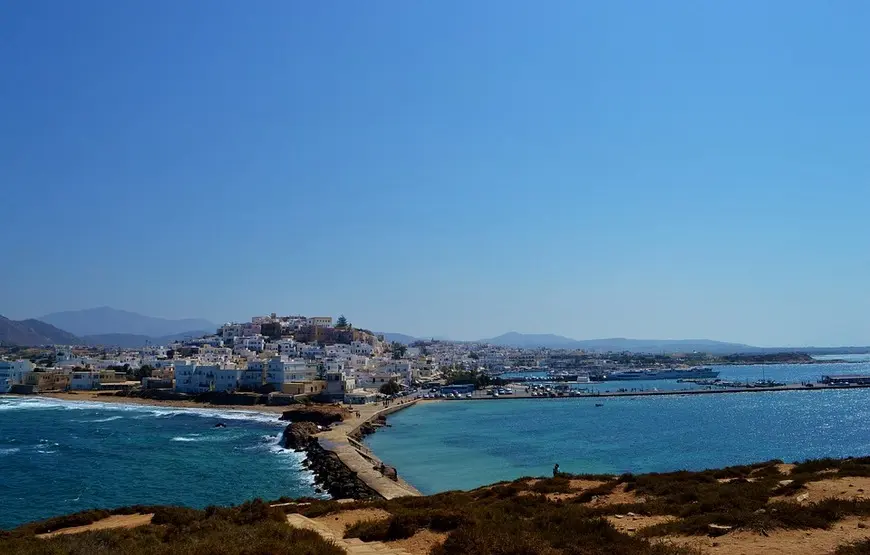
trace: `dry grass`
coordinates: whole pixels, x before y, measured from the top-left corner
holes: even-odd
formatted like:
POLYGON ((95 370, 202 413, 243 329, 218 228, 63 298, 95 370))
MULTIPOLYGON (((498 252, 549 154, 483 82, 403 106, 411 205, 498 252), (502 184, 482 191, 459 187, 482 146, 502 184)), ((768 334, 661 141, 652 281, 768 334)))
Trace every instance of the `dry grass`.
POLYGON ((73 534, 90 531, 120 528, 132 528, 145 525, 150 524, 154 514, 132 514, 130 515, 113 515, 106 518, 87 525, 60 529, 56 531, 38 535, 37 537, 44 538, 49 538, 57 535, 68 534, 73 534))
MULTIPOLYGON (((135 529, 92 532, 41 540, 35 534, 101 521, 111 514, 107 511, 91 511, 24 526, 0 537, 0 553, 147 553, 161 555, 165 553, 259 553, 331 555, 335 548, 312 536, 296 535, 284 523, 285 512, 299 512, 353 538, 394 543, 416 553, 428 551, 433 555, 462 555, 480 553, 495 555, 579 555, 612 554, 671 555, 708 552, 713 544, 742 549, 744 538, 755 538, 757 545, 775 546, 773 536, 781 538, 780 545, 791 545, 803 534, 817 533, 827 546, 847 523, 853 528, 845 541, 861 541, 865 528, 862 519, 870 517, 870 501, 859 492, 870 472, 870 458, 858 459, 807 461, 789 467, 778 461, 696 472, 676 472, 614 477, 561 475, 551 478, 526 478, 465 492, 449 492, 432 496, 346 503, 310 500, 275 508, 259 501, 232 508, 212 508, 202 511, 175 507, 125 508, 112 514, 154 513, 152 524, 135 529), (710 541, 711 523, 732 527, 727 536, 710 541), (800 503, 781 496, 811 493, 811 499, 800 503), (820 497, 832 488, 847 491, 850 495, 820 497)), ((841 555, 866 554, 867 542, 841 548, 841 555)))
MULTIPOLYGON (((173 507, 155 508, 151 524, 130 529, 120 528, 59 535, 43 539, 31 532, 40 526, 24 527, 0 535, 0 553, 14 555, 115 555, 169 555, 181 553, 188 555, 268 554, 273 555, 342 555, 342 550, 326 542, 314 532, 294 529, 287 525, 284 513, 259 500, 231 508, 210 508, 204 511, 173 507)), ((96 512, 69 519, 65 522, 81 522, 95 516, 96 512)))

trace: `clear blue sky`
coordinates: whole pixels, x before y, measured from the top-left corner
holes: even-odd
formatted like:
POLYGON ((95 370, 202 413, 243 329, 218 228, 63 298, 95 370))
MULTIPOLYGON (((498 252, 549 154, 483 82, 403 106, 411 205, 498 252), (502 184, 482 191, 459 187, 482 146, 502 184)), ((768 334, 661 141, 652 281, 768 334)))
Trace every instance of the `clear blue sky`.
POLYGON ((870 344, 870 33, 870 4, 863 1, 498 1, 248 2, 208 0, 88 1, 7 2, 0 23, 0 190, 2 201, 0 313, 14 319, 103 304, 162 317, 204 317, 218 322, 269 312, 339 315, 370 329, 473 339, 509 331, 558 333, 573 337, 708 338, 764 345, 870 344))

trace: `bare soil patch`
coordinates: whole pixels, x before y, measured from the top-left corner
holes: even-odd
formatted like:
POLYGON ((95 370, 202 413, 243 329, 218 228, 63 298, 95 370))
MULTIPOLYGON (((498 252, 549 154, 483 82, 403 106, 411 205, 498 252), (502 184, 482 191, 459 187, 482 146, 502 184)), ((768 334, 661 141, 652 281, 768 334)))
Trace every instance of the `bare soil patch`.
POLYGON ((43 538, 49 538, 57 535, 70 534, 75 534, 89 531, 110 529, 117 528, 132 528, 145 525, 150 524, 153 514, 133 514, 129 515, 114 515, 109 517, 92 523, 88 525, 66 528, 39 535, 36 537, 43 538))

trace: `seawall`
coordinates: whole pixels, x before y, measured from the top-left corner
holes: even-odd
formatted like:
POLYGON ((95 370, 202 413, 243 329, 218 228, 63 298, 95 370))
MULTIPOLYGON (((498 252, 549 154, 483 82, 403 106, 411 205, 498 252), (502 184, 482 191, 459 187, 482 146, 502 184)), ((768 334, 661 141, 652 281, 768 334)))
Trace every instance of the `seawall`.
POLYGON ((385 424, 385 416, 415 404, 417 400, 410 400, 387 407, 372 405, 355 407, 349 419, 343 420, 337 419, 334 413, 324 420, 317 411, 297 411, 285 413, 284 419, 294 421, 284 430, 284 446, 306 452, 306 465, 315 475, 315 483, 336 499, 371 499, 375 498, 392 499, 397 497, 422 495, 415 488, 401 479, 394 468, 386 466, 360 440, 362 436, 385 424), (331 424, 331 428, 321 430, 331 424))
POLYGON ((412 486, 401 479, 395 469, 385 466, 377 456, 356 438, 360 437, 363 426, 377 426, 386 416, 414 405, 417 400, 409 400, 399 403, 395 403, 388 407, 377 405, 362 406, 356 409, 361 416, 347 420, 316 436, 319 444, 323 449, 334 454, 357 478, 380 497, 387 499, 408 496, 418 496, 423 495, 412 486))
MULTIPOLYGON (((702 389, 623 391, 600 391, 592 393, 582 393, 575 395, 568 395, 556 396, 555 398, 574 399, 581 399, 615 397, 666 396, 685 395, 710 395, 734 393, 753 393, 799 391, 820 391, 870 388, 870 384, 852 385, 837 385, 815 384, 810 386, 802 384, 789 384, 782 386, 752 387, 734 387, 710 389, 702 389)), ((543 400, 551 399, 555 397, 541 396, 533 396, 527 393, 519 392, 511 395, 495 397, 476 392, 472 398, 451 399, 444 399, 450 402, 465 401, 496 401, 516 399, 538 399, 543 400)), ((612 383, 626 384, 619 387, 631 388, 631 381, 611 382, 612 383)), ((525 384, 512 384, 516 387, 525 387, 525 384)), ((600 384, 590 384, 600 387, 600 384)))

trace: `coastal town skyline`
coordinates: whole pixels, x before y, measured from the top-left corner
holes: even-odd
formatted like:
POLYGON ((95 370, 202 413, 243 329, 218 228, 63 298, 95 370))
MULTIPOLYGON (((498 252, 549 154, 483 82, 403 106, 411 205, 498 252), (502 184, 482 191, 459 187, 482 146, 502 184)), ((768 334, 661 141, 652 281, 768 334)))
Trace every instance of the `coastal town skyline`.
MULTIPOLYGON (((870 345, 870 341, 853 343, 815 344, 758 344, 700 335, 681 337, 651 336, 647 337, 623 335, 573 337, 558 331, 520 331, 512 328, 490 336, 455 337, 448 334, 414 334, 387 326, 367 326, 367 328, 396 337, 403 342, 419 340, 434 340, 475 343, 491 343, 519 347, 578 348, 591 348, 595 350, 632 350, 655 349, 654 342, 673 345, 658 348, 679 351, 679 343, 683 342, 692 350, 703 350, 712 348, 714 352, 739 352, 741 347, 755 349, 777 349, 859 347, 870 345)), ((80 336, 102 336, 114 334, 150 336, 155 339, 170 339, 196 336, 209 333, 219 326, 239 319, 228 319, 216 321, 194 317, 168 318, 105 306, 75 310, 67 310, 36 316, 16 318, 20 320, 37 320, 54 325, 60 330, 80 336)), ((0 317, 9 317, 1 313, 0 317)))
MULTIPOLYGON (((124 348, 166 344, 177 341, 211 335, 214 329, 239 320, 227 320, 219 324, 200 318, 167 319, 103 306, 90 309, 63 311, 17 321, 0 314, 0 345, 51 345, 104 345, 124 348)), ((527 333, 508 331, 492 337, 458 338, 441 335, 410 335, 404 332, 363 325, 360 329, 367 329, 385 337, 387 341, 408 344, 424 341, 436 341, 488 345, 528 349, 552 349, 583 350, 602 353, 611 352, 663 353, 698 352, 725 354, 731 353, 772 352, 782 349, 793 351, 802 350, 813 353, 870 352, 870 346, 864 344, 814 345, 755 345, 702 337, 682 338, 601 337, 591 338, 574 338, 554 333, 527 333)), ((344 319, 353 328, 353 323, 343 314, 322 318, 344 319)))

